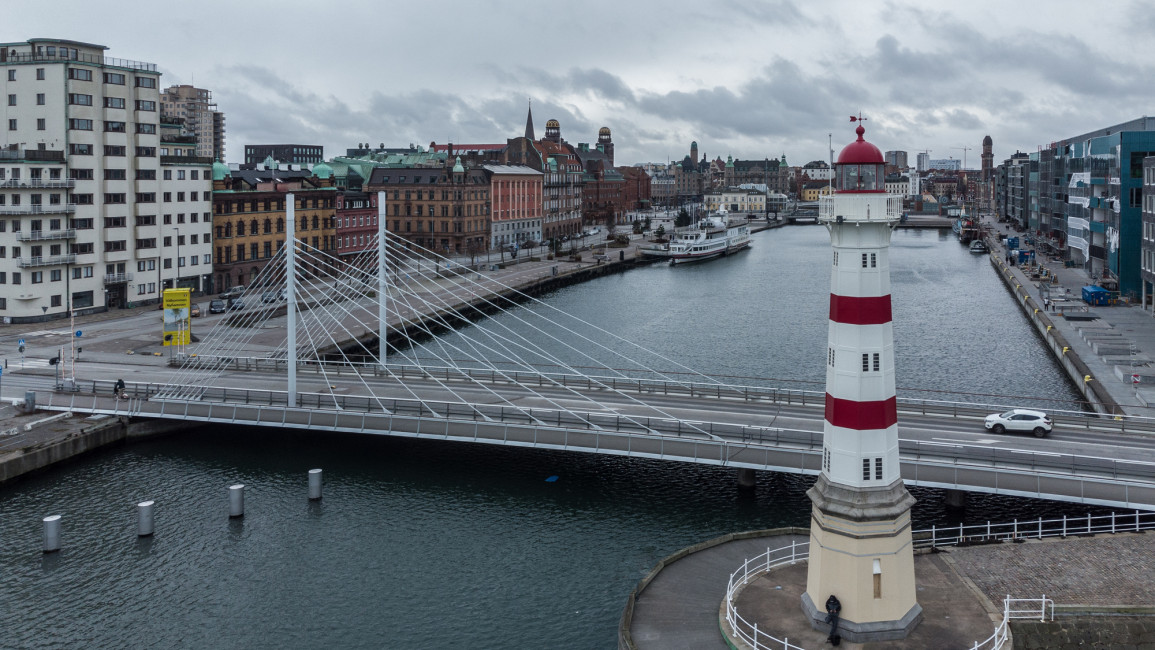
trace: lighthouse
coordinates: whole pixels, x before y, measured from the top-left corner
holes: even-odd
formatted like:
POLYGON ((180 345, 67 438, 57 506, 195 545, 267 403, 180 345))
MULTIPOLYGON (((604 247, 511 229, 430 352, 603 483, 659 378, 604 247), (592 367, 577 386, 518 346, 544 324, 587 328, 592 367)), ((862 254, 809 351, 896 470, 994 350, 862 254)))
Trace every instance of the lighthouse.
POLYGON ((832 247, 824 428, 821 473, 808 494, 812 503, 807 589, 802 598, 803 609, 816 629, 829 630, 825 605, 831 595, 842 603, 838 631, 849 642, 902 639, 921 621, 922 611, 916 600, 910 513, 914 499, 907 491, 900 475, 889 266, 890 231, 900 218, 901 197, 885 193, 884 157, 877 147, 864 140, 865 130, 859 118, 850 118, 857 122, 857 140, 843 148, 834 166, 835 192, 821 202, 819 220, 829 229, 832 247))

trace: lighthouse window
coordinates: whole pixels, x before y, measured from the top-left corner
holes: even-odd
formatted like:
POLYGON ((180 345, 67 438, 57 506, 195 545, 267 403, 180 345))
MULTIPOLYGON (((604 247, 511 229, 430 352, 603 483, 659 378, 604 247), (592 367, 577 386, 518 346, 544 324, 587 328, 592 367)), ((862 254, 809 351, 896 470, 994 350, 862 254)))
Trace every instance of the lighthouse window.
POLYGON ((882 458, 878 457, 880 458, 875 458, 875 480, 882 480, 882 458))
POLYGON ((862 257, 862 267, 867 269, 868 265, 868 254, 864 253, 863 253, 861 257, 862 257))
POLYGON ((880 370, 880 353, 872 353, 872 369, 876 372, 880 370))
POLYGON ((864 353, 862 356, 862 369, 864 373, 870 370, 869 363, 869 354, 864 353))
POLYGON ((870 256, 870 267, 872 268, 876 268, 877 264, 877 257, 876 253, 871 253, 870 256))
POLYGON ((833 254, 833 265, 836 266, 838 265, 838 251, 834 251, 833 254))
POLYGON ((834 367, 835 353, 833 348, 828 348, 828 364, 830 367, 834 367))
POLYGON ((870 459, 863 459, 863 481, 870 481, 870 459))
POLYGON ((823 467, 826 472, 830 473, 830 452, 828 448, 823 450, 823 467))

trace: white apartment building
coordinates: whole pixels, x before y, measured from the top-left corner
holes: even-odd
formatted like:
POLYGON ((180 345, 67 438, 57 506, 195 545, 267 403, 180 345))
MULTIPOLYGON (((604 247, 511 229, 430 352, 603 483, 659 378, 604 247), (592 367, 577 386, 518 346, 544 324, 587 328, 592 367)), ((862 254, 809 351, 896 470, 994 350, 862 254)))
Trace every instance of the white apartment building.
POLYGON ((210 160, 182 154, 195 150, 195 144, 162 142, 159 114, 159 76, 155 64, 105 57, 105 46, 57 39, 31 39, 23 43, 0 43, 0 196, 0 317, 6 322, 25 322, 67 317, 70 309, 80 314, 160 300, 162 288, 180 285, 207 291, 206 279, 211 280, 211 185, 210 160))
POLYGON ((708 212, 716 212, 723 208, 735 217, 753 214, 760 217, 766 213, 767 197, 766 192, 752 189, 727 188, 705 193, 703 196, 705 208, 708 212))

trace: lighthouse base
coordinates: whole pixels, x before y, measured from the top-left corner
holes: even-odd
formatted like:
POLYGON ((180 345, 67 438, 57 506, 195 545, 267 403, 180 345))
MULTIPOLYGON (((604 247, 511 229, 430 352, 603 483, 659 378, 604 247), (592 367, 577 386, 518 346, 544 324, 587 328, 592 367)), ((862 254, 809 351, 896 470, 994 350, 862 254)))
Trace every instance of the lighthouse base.
POLYGON ((909 509, 915 501, 900 479, 888 486, 873 488, 853 488, 829 482, 824 474, 818 480, 808 493, 813 503, 806 593, 802 597, 802 608, 815 630, 830 632, 825 603, 832 594, 842 603, 838 632, 846 641, 859 642, 904 639, 922 619, 922 608, 917 604, 909 509))

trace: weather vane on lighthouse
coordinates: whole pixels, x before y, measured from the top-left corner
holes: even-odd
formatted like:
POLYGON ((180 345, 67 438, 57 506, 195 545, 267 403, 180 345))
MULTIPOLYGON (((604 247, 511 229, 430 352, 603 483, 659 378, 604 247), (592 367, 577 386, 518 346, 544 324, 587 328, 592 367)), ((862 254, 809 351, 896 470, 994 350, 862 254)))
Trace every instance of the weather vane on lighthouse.
POLYGON ((865 121, 869 118, 862 117, 862 115, 860 111, 858 115, 858 116, 851 115, 850 118, 850 122, 863 121, 865 121))

